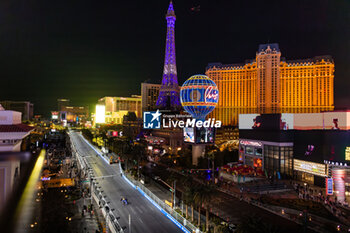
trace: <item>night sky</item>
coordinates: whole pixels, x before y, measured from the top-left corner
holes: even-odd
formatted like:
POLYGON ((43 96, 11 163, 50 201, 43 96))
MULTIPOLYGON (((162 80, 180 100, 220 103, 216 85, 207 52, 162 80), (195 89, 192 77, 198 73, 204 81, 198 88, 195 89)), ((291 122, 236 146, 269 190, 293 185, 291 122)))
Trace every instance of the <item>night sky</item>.
MULTIPOLYGON (((35 113, 48 115, 50 110, 56 110, 56 98, 70 98, 73 105, 92 105, 102 96, 128 96, 132 94, 140 94, 140 83, 146 80, 155 83, 161 83, 164 55, 166 28, 165 16, 169 1, 165 0, 121 0, 0 0, 0 100, 25 100, 33 102, 35 113)), ((286 60, 307 58, 322 55, 331 55, 335 61, 335 107, 350 107, 350 1, 346 0, 279 0, 275 1, 217 0, 174 0, 174 6, 177 17, 176 26, 176 42, 178 77, 180 85, 191 75, 205 72, 206 65, 211 62, 234 63, 243 63, 245 59, 254 59, 259 43, 279 43, 282 55, 286 60), (190 8, 200 6, 200 11, 193 12, 190 8)))

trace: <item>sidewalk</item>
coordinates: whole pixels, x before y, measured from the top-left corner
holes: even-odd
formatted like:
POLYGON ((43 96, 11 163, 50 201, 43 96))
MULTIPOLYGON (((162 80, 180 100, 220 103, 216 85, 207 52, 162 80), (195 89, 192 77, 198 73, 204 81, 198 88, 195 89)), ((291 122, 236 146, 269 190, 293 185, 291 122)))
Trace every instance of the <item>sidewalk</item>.
POLYGON ((93 211, 89 211, 90 203, 90 198, 85 198, 83 197, 73 202, 74 202, 74 216, 71 217, 71 220, 67 219, 71 222, 70 225, 71 232, 76 233, 91 233, 102 232, 101 228, 98 223, 98 219, 97 219, 95 206, 94 205, 93 211), (84 205, 86 208, 85 212, 84 210, 84 205))

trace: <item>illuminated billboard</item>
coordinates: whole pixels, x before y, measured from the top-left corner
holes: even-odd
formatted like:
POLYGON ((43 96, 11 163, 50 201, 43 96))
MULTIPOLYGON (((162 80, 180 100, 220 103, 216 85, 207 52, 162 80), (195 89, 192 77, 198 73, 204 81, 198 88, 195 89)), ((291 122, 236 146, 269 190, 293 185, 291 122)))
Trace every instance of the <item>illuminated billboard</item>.
POLYGON ((345 150, 345 159, 346 161, 350 161, 350 147, 346 147, 345 150))
POLYGON ((329 195, 333 195, 333 179, 331 178, 326 178, 326 194, 329 195))
POLYGON ((253 129, 276 130, 293 130, 291 129, 300 130, 312 130, 316 129, 333 130, 350 130, 350 111, 345 111, 341 112, 333 111, 335 112, 311 113, 299 113, 295 114, 291 113, 273 114, 239 114, 239 129, 253 129))
POLYGON ((59 116, 59 112, 53 111, 51 113, 51 119, 56 120, 58 120, 59 116))
POLYGON ((294 132, 294 158, 309 161, 315 162, 324 163, 325 160, 330 162, 347 163, 350 158, 350 131, 336 130, 298 130, 294 132))
POLYGON ((194 143, 194 128, 183 128, 184 140, 184 142, 193 143, 194 143))
POLYGON ((188 127, 183 129, 184 141, 185 142, 189 143, 202 144, 210 144, 214 143, 215 139, 215 128, 199 127, 201 128, 195 127, 196 128, 188 127))
POLYGON ((208 144, 214 143, 215 133, 215 128, 210 128, 203 127, 199 128, 196 128, 195 133, 195 143, 198 144, 205 144, 210 143, 208 144))
POLYGON ((198 119, 204 121, 206 117, 209 113, 213 111, 217 104, 219 99, 219 91, 214 81, 211 80, 208 76, 202 75, 194 75, 187 79, 184 83, 181 88, 180 93, 180 101, 185 111, 192 115, 193 118, 198 119))
POLYGON ((258 114, 239 114, 239 129, 253 129, 254 125, 256 125, 256 117, 260 115, 258 114))
POLYGON ((324 112, 323 115, 323 121, 324 129, 337 130, 350 130, 350 112, 324 112))
POLYGON ((282 114, 240 114, 239 117, 239 129, 252 129, 273 130, 285 130, 294 129, 294 114, 284 113, 282 114))
POLYGON ((294 160, 294 170, 299 171, 305 172, 311 174, 319 176, 326 177, 326 165, 324 164, 315 163, 301 160, 295 159, 294 160))
POLYGON ((323 129, 328 130, 350 130, 350 112, 341 112, 333 111, 335 112, 312 113, 306 113, 294 114, 294 129, 301 130, 323 129))
POLYGON ((95 123, 105 123, 105 106, 103 105, 96 105, 95 121, 95 123))
POLYGON ((298 114, 294 114, 294 129, 301 130, 319 129, 323 129, 323 114, 321 113, 302 113, 298 114))

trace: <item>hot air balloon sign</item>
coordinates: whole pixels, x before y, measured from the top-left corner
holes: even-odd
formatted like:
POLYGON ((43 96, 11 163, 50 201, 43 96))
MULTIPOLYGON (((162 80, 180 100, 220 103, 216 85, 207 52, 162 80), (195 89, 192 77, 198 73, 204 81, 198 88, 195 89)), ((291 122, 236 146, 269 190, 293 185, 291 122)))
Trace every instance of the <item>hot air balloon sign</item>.
POLYGON ((208 77, 204 75, 194 75, 185 81, 181 88, 180 93, 180 100, 186 112, 192 115, 193 118, 200 121, 204 121, 206 117, 209 113, 213 111, 217 104, 219 99, 219 92, 215 82, 208 77))

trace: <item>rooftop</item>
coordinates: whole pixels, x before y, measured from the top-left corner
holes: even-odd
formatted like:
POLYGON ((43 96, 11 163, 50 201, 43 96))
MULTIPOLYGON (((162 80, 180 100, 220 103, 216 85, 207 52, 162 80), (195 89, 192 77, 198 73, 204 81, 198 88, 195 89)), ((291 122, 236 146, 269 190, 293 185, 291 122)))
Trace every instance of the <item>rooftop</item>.
POLYGON ((267 50, 269 47, 272 50, 279 51, 277 52, 281 51, 279 49, 279 44, 277 43, 273 43, 269 44, 260 44, 258 50, 258 52, 261 52, 267 50))
POLYGON ((0 125, 0 133, 9 132, 28 132, 34 129, 35 128, 24 124, 17 124, 15 125, 0 125))

